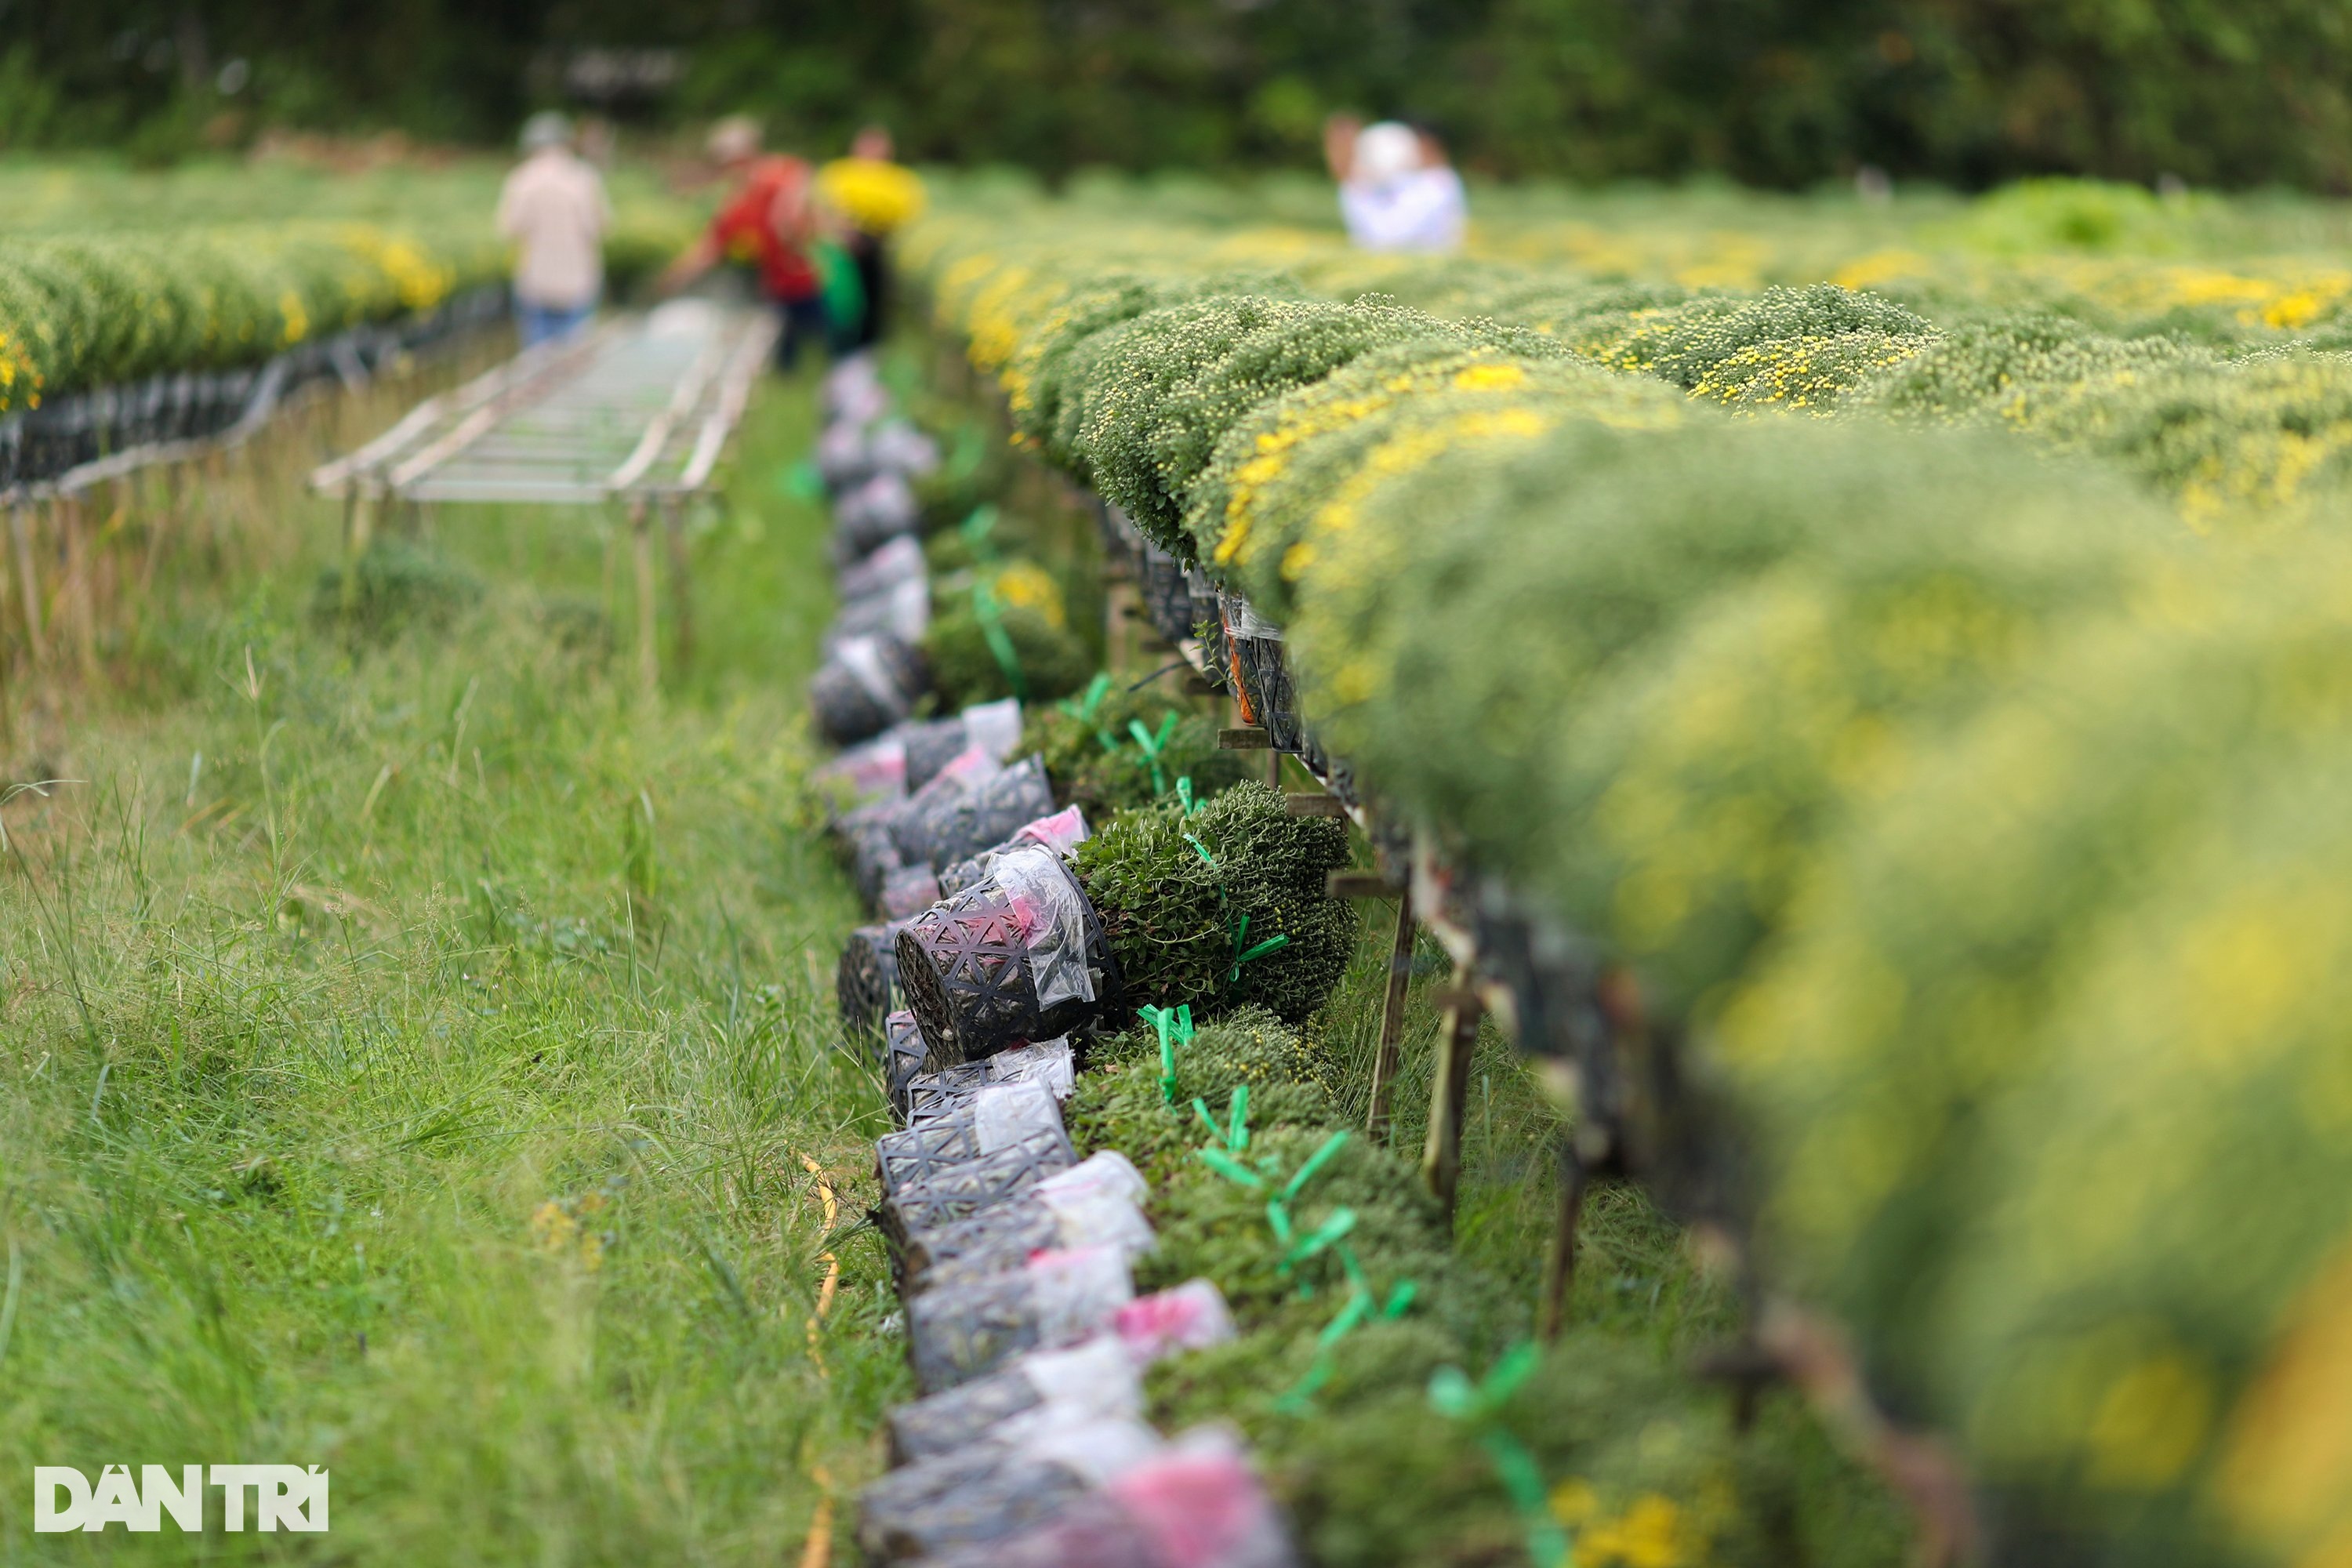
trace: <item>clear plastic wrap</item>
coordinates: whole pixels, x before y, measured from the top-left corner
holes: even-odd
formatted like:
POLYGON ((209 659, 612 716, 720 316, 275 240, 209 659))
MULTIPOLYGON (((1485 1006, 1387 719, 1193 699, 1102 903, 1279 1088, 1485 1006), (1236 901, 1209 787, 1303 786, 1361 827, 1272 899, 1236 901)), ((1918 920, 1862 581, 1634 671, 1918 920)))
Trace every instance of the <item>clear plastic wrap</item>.
POLYGON ((848 815, 905 799, 908 793, 908 752, 905 742, 895 730, 847 750, 813 771, 814 780, 843 800, 845 805, 837 827, 845 825, 848 815))
POLYGON ((892 405, 891 395, 880 378, 877 358, 873 351, 865 351, 842 358, 826 374, 819 384, 819 405, 828 426, 845 425, 861 430, 888 415, 892 405))
POLYGON ((1071 1499, 1043 1521, 1018 1534, 942 1552, 929 1560, 934 1568, 1297 1568, 1298 1560, 1278 1510, 1260 1483, 1236 1436, 1220 1426, 1185 1432, 1156 1456, 1125 1470, 1098 1489, 1071 1499))
POLYGON ((981 1547, 1046 1520, 1071 1500, 1157 1459, 1166 1446, 1153 1430, 1132 1416, 1052 1419, 898 1468, 871 1484, 860 1496, 858 1542, 869 1562, 887 1563, 928 1558, 944 1551, 981 1547))
POLYGON ((1231 658, 1235 686, 1245 721, 1265 728, 1276 751, 1299 752, 1307 743, 1298 713, 1293 683, 1286 663, 1283 631, 1256 612, 1246 598, 1228 591, 1221 595, 1222 621, 1231 658))
POLYGON ((1000 856, 988 875, 910 920, 899 943, 900 973, 938 1068, 983 1058, 1022 1042, 1061 1035, 1093 1021, 1118 993, 1117 971, 1099 920, 1061 856, 1041 846, 1013 849, 1000 856))
POLYGON ((887 541, 867 555, 841 569, 835 579, 836 597, 845 603, 883 592, 908 582, 925 582, 928 578, 928 564, 919 540, 903 534, 887 541))
POLYGON ((920 505, 908 479, 899 473, 879 472, 854 483, 838 494, 834 508, 835 536, 845 549, 859 557, 869 553, 895 536, 913 533, 920 523, 920 505))
POLYGON ((886 1199, 908 1186, 936 1178, 952 1166, 1012 1149, 1041 1137, 1066 1142, 1056 1100, 1044 1086, 1034 1082, 991 1086, 982 1089, 959 1113, 885 1135, 877 1142, 877 1170, 886 1199))
POLYGON ((1042 762, 1034 756, 1005 765, 981 746, 967 744, 967 749, 917 791, 892 820, 893 837, 904 863, 935 868, 953 864, 1005 841, 1022 826, 1055 810, 1042 762))
POLYGON ((907 921, 940 900, 940 879, 927 868, 900 865, 885 872, 875 903, 879 912, 891 921, 907 921))
POLYGON ((1103 1336, 1069 1350, 1034 1352, 1017 1358, 997 1373, 894 1409, 886 1419, 893 1461, 898 1465, 952 1452, 993 1434, 1004 1426, 1056 1407, 1069 1414, 1062 1418, 1141 1417, 1144 1395, 1139 1369, 1118 1340, 1103 1336))
POLYGON ((956 1223, 1030 1190, 1036 1183, 1077 1163, 1066 1135, 1057 1128, 1050 1133, 1040 1132, 1003 1150, 943 1165, 927 1179, 910 1183, 887 1194, 875 1212, 887 1237, 902 1255, 912 1238, 956 1223))
POLYGON ((1178 1352, 1204 1349, 1234 1339, 1236 1329, 1226 1303, 1213 1282, 1202 1278, 1139 1299, 1121 1309, 1113 1321, 1112 1329, 1140 1366, 1178 1352))
POLYGON ((937 879, 943 897, 982 881, 994 868, 1000 858, 1013 849, 1032 847, 1048 847, 1067 860, 1078 845, 1090 836, 1081 808, 1073 805, 1023 826, 1008 841, 941 870, 937 879))
POLYGON ((1044 1084, 1058 1100, 1066 1100, 1075 1083, 1075 1054, 1066 1037, 1013 1047, 977 1061, 960 1065, 939 1072, 922 1072, 910 1080, 908 1087, 907 1120, 912 1124, 955 1114, 979 1089, 990 1084, 1036 1081, 1044 1084))
POLYGON ((1097 1247, 1117 1247, 1132 1260, 1153 1248, 1157 1237, 1141 1209, 1142 1184, 1131 1166, 1113 1152, 1103 1152, 969 1219, 911 1237, 899 1260, 902 1292, 910 1295, 953 1281, 1020 1268, 1037 1252, 1097 1247))
POLYGON ((901 582, 857 597, 844 596, 821 642, 821 650, 829 657, 851 637, 886 635, 909 644, 919 643, 930 624, 931 604, 928 584, 920 578, 901 582))
POLYGON ((906 1308, 910 1358, 919 1387, 929 1394, 989 1373, 1013 1356, 1031 1351, 1071 1347, 1100 1332, 1134 1297, 1127 1255, 1116 1247, 1040 1253, 1020 1270, 936 1289, 908 1300, 906 1308))
POLYGON ((1161 638, 1172 646, 1191 637, 1192 632, 1192 593, 1183 564, 1171 553, 1147 540, 1141 551, 1139 587, 1147 617, 1161 638))
POLYGON ((913 645, 884 635, 844 638, 812 679, 810 688, 812 709, 822 733, 835 746, 847 746, 878 734, 906 718, 929 684, 919 651, 913 645))

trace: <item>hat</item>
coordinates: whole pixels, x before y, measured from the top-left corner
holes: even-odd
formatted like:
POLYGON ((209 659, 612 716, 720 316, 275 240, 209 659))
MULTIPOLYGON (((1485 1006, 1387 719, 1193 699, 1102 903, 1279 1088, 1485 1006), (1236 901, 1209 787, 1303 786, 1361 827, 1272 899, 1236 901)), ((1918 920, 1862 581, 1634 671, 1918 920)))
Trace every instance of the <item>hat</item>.
POLYGON ((1354 143, 1351 173, 1356 179, 1375 185, 1390 184, 1420 168, 1424 158, 1420 137, 1409 126, 1391 120, 1373 123, 1360 132, 1354 143))
POLYGON ((547 110, 533 114, 525 122, 520 134, 520 144, 525 153, 570 144, 572 139, 572 127, 567 117, 561 112, 547 110))

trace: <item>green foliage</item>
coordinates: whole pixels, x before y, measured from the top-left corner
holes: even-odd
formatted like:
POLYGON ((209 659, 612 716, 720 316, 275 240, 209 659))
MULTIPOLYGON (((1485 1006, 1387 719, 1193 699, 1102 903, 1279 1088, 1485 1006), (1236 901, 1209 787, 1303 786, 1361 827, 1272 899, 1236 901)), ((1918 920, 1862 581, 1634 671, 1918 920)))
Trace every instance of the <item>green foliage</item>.
POLYGON ((1175 789, 1178 778, 1190 778, 1196 800, 1214 795, 1249 774, 1243 754, 1218 748, 1216 721, 1151 686, 1137 692, 1114 685, 1090 715, 1082 715, 1076 697, 1064 703, 1033 704, 1025 710, 1022 752, 1041 755, 1060 802, 1080 805, 1091 822, 1104 822, 1113 812, 1153 805, 1175 789), (1139 723, 1160 749, 1153 754, 1139 742, 1130 727, 1139 723), (1156 754, 1163 784, 1156 784, 1151 762, 1156 754), (1175 721, 1162 742, 1160 734, 1172 714, 1175 721))
POLYGON ((1189 1005, 1200 1019, 1254 1003, 1293 1023, 1303 1020, 1326 1000, 1347 963, 1360 917, 1351 903, 1326 896, 1326 874, 1349 863, 1347 825, 1334 819, 1289 816, 1281 795, 1261 784, 1244 781, 1189 814, 1175 801, 1114 818, 1077 849, 1078 877, 1103 921, 1132 1006, 1189 1005))
POLYGON ((999 603, 994 612, 1013 658, 1011 669, 988 635, 987 626, 971 597, 952 599, 936 611, 922 645, 941 708, 949 711, 1019 694, 1031 700, 1048 701, 1080 689, 1087 678, 1091 664, 1082 642, 1039 610, 1026 605, 999 603), (1023 689, 1016 694, 1013 668, 1019 669, 1023 689))
POLYGON ((1338 1063, 1263 1007, 1244 1006, 1202 1026, 1175 1052, 1177 1076, 1172 1093, 1164 1089, 1157 1031, 1144 1026, 1097 1048, 1096 1068, 1080 1077, 1064 1116, 1074 1142, 1083 1150, 1115 1148, 1136 1163, 1156 1188, 1167 1180, 1209 1134, 1192 1107, 1200 1099, 1220 1125, 1228 1125, 1231 1097, 1236 1087, 1249 1089, 1247 1123, 1256 1133, 1279 1126, 1322 1127, 1338 1121, 1338 1063))

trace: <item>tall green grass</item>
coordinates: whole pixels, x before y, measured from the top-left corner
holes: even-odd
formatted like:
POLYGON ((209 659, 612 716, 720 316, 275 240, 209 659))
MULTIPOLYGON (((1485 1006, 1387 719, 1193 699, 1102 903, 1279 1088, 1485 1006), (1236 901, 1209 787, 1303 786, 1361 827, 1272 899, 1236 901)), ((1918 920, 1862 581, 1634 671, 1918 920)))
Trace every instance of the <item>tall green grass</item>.
POLYGON ((855 1230, 881 1095, 834 1043, 830 963, 855 907, 814 830, 798 690, 827 601, 820 517, 773 484, 809 433, 804 389, 771 389, 746 426, 739 481, 695 534, 701 658, 653 704, 635 700, 608 519, 579 513, 447 510, 433 520, 415 593, 364 629, 317 615, 312 586, 335 534, 331 510, 281 486, 280 505, 310 509, 299 551, 261 576, 226 580, 158 647, 187 677, 149 683, 146 706, 99 703, 70 714, 37 780, 15 766, 0 889, 0 1563, 322 1561, 416 1563, 773 1563, 796 1552, 828 1480, 846 1489, 872 1467, 877 1413, 904 1389, 879 1245, 855 1230), (208 1538, 33 1535, 26 1497, 33 1465, 319 1463, 333 1472, 330 1534, 224 1534, 214 1492, 208 1538), (835 1175, 841 1223, 828 1237, 808 1157, 835 1175), (829 1249, 842 1270, 832 1311, 810 1331, 829 1249))

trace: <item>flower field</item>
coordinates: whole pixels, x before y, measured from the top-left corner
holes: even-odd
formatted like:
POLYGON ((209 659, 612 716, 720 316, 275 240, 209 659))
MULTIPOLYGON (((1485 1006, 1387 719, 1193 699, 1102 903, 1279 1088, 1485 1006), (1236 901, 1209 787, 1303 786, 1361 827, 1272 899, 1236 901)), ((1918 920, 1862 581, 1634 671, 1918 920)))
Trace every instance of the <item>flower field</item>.
MULTIPOLYGON (((1123 510, 1150 540, 1282 623, 1301 716, 1370 800, 1468 872, 1506 887, 1640 1000, 1612 1010, 1614 1053, 1676 1063, 1679 1089, 1624 1113, 1654 1182, 1732 1237, 1764 1293, 1759 1331, 1802 1383, 1809 1345, 1842 1342, 1882 1418, 1949 1446, 1994 1561, 2325 1564, 2352 1539, 2341 1279, 2352 1263, 2352 1062, 2330 1001, 2352 942, 2352 898, 2339 867, 2352 560, 2334 526, 2352 488, 2352 282, 2329 212, 2051 184, 1914 209, 1624 198, 1597 213, 1504 203, 1465 261, 1364 258, 1309 226, 1268 227, 1235 198, 1098 186, 1056 201, 974 186, 942 199, 906 242, 939 321, 999 395, 1016 443, 1123 510)), ((1598 1058, 1546 1037, 1520 1047, 1573 1058, 1588 1087, 1598 1058)))
MULTIPOLYGON (((349 328, 432 310, 459 291, 504 282, 509 258, 492 226, 498 171, 487 164, 440 173, 395 171, 347 180, 292 168, 136 175, 108 169, 29 164, 0 172, 0 415, 39 407, 44 400, 170 374, 244 366, 349 328)), ((693 230, 687 208, 634 173, 623 179, 617 224, 606 247, 612 270, 624 285, 671 253, 693 230)))

